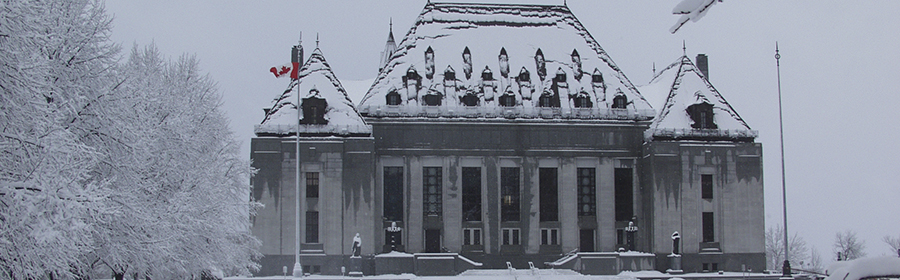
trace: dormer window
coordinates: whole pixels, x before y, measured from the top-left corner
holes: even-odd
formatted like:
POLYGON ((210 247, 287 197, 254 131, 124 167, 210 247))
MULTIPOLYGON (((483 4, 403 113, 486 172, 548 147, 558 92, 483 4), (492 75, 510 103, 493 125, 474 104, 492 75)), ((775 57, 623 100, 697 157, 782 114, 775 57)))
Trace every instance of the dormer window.
POLYGON ((519 74, 516 79, 517 82, 530 82, 530 72, 524 67, 522 67, 519 74))
POLYGON ((386 96, 386 104, 389 105, 400 105, 401 101, 401 95, 396 91, 398 90, 391 90, 386 96))
POLYGON ((506 91, 503 95, 499 97, 499 102, 500 106, 505 107, 512 107, 516 105, 516 99, 514 93, 510 87, 507 87, 506 91))
POLYGON ((454 69, 448 65, 444 73, 444 79, 445 81, 452 80, 456 80, 455 73, 454 69))
POLYGON ((442 99, 440 95, 436 94, 428 94, 423 97, 424 100, 423 100, 426 106, 440 106, 442 103, 442 99))
POLYGON ((554 78, 554 82, 558 83, 562 83, 566 82, 566 73, 560 68, 559 68, 554 78))
POLYGON ((309 92, 314 96, 308 98, 304 98, 301 105, 303 113, 303 119, 299 122, 302 124, 327 124, 327 121, 324 117, 326 112, 327 104, 326 100, 315 96, 319 92, 314 89, 309 92))
POLYGON ((592 102, 589 97, 589 95, 585 92, 581 92, 574 100, 574 106, 577 108, 592 108, 592 102))
POLYGON ((479 98, 473 93, 469 93, 467 94, 461 98, 461 101, 464 106, 468 106, 470 107, 474 106, 478 106, 479 100, 479 98))
POLYGON ((539 98, 539 107, 559 107, 559 100, 558 95, 554 94, 553 92, 545 91, 539 98))
POLYGON ((493 80, 493 78, 492 71, 486 66, 482 73, 482 80, 485 81, 489 81, 493 80))
POLYGON ((613 99, 612 109, 626 109, 627 101, 627 97, 623 94, 617 94, 613 99))
POLYGON ((695 129, 717 129, 717 126, 714 121, 713 105, 706 102, 702 102, 704 103, 694 104, 685 109, 693 122, 691 127, 695 129))
POLYGON ((603 84, 604 82, 604 80, 601 72, 595 68, 595 69, 592 75, 592 83, 603 84))

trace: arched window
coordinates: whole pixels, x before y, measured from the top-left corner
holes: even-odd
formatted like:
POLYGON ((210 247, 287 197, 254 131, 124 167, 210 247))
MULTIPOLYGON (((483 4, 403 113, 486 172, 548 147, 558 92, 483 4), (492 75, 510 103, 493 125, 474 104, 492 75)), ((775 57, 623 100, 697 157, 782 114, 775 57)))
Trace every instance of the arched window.
POLYGON ((401 101, 401 97, 399 93, 395 90, 391 90, 386 96, 386 104, 389 105, 400 105, 401 101))

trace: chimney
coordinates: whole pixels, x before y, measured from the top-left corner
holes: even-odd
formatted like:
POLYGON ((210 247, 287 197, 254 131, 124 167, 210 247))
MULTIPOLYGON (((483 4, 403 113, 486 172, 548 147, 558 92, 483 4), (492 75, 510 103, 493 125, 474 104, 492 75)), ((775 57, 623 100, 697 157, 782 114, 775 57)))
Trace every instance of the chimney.
POLYGON ((703 54, 698 54, 696 57, 696 65, 705 78, 708 80, 709 78, 708 63, 708 59, 707 55, 703 54))

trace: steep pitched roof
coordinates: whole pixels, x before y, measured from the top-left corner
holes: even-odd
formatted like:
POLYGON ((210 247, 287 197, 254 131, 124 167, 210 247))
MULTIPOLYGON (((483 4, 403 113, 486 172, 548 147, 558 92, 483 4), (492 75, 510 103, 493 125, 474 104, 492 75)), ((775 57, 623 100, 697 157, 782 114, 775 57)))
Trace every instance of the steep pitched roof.
MULTIPOLYGON (((299 70, 298 79, 291 82, 287 90, 274 100, 274 104, 265 116, 260 125, 255 126, 256 135, 270 135, 279 136, 296 135, 298 118, 297 93, 294 89, 299 82, 301 99, 314 97, 324 99, 327 103, 326 111, 324 115, 327 124, 303 124, 300 128, 300 135, 324 136, 371 135, 371 127, 366 124, 331 69, 320 50, 317 47, 299 70)), ((303 118, 301 110, 299 119, 303 118)))
POLYGON ((757 132, 752 130, 733 108, 715 88, 687 56, 683 56, 655 75, 649 84, 641 87, 640 91, 653 100, 663 101, 661 97, 665 96, 664 103, 659 104, 659 114, 654 120, 645 136, 651 139, 705 139, 718 140, 722 139, 739 140, 751 140, 757 136, 757 132), (689 106, 706 103, 712 106, 715 129, 696 129, 692 127, 693 121, 687 111, 689 106))
MULTIPOLYGON (((459 98, 467 92, 475 92, 480 99, 481 109, 499 108, 498 97, 508 92, 515 95, 517 106, 533 112, 542 93, 550 91, 558 72, 566 77, 557 83, 561 108, 565 112, 571 105, 570 96, 589 96, 594 110, 608 111, 616 94, 624 95, 628 102, 626 107, 634 118, 649 119, 655 116, 652 108, 603 49, 566 6, 545 5, 469 4, 428 2, 359 105, 360 111, 365 115, 371 115, 387 106, 386 95, 394 90, 403 96, 401 107, 416 111, 422 95, 436 95, 443 100, 441 108, 459 107, 459 98), (525 71, 531 86, 520 87, 516 78, 525 71), (413 93, 409 92, 408 75, 420 78, 413 93), (602 86, 596 86, 591 81, 594 73, 602 75, 602 86), (539 69, 536 57, 539 51, 545 61, 545 69, 539 69), (455 72, 450 87, 445 82, 445 71, 455 72), (502 65, 499 58, 501 50, 505 50, 509 66, 502 65), (463 57, 465 49, 469 50, 470 63, 465 63, 463 57), (427 49, 433 50, 433 60, 426 59, 427 49), (491 79, 483 79, 488 72, 491 79), (482 89, 486 85, 491 86, 488 90, 482 89), (572 57, 579 54, 577 62, 572 57)), ((465 110, 443 110, 443 116, 457 117, 465 110)))

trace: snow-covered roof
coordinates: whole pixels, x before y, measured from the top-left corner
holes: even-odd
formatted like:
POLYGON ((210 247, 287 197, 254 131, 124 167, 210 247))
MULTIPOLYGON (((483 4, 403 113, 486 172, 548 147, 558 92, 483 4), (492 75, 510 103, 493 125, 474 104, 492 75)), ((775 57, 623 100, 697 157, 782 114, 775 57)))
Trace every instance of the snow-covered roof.
POLYGON ((654 75, 650 83, 640 87, 640 91, 659 108, 659 113, 645 134, 648 139, 693 139, 752 140, 759 134, 751 129, 747 124, 687 56, 682 56, 676 61, 654 75), (688 113, 688 107, 698 104, 707 104, 712 106, 714 129, 698 129, 691 126, 694 122, 688 113))
POLYGON ((356 109, 340 82, 335 76, 320 49, 316 48, 305 63, 299 70, 298 79, 291 82, 287 90, 274 100, 274 104, 265 116, 261 124, 255 126, 255 133, 259 136, 265 135, 278 136, 296 135, 298 119, 303 119, 302 110, 298 116, 297 95, 296 87, 299 82, 300 99, 304 99, 313 97, 326 100, 327 105, 324 117, 328 124, 300 124, 300 135, 325 136, 371 135, 371 126, 367 125, 356 109))
POLYGON ((532 117, 604 119, 605 118, 650 120, 655 114, 654 110, 591 35, 566 6, 554 5, 466 4, 429 2, 392 55, 359 105, 360 112, 365 116, 452 117, 532 117), (558 97, 558 108, 541 108, 539 102, 542 93, 558 97), (627 102, 624 109, 610 109, 616 95, 626 96, 627 102), (460 99, 468 93, 477 96, 477 106, 464 106, 460 99), (393 92, 401 96, 399 104, 388 105, 387 95, 393 92), (590 100, 591 108, 575 107, 575 98, 590 100), (439 106, 426 106, 425 97, 432 101, 440 100, 439 106), (515 97, 515 106, 509 106, 510 98, 515 97), (543 67, 538 66, 539 55, 544 62, 543 67))

